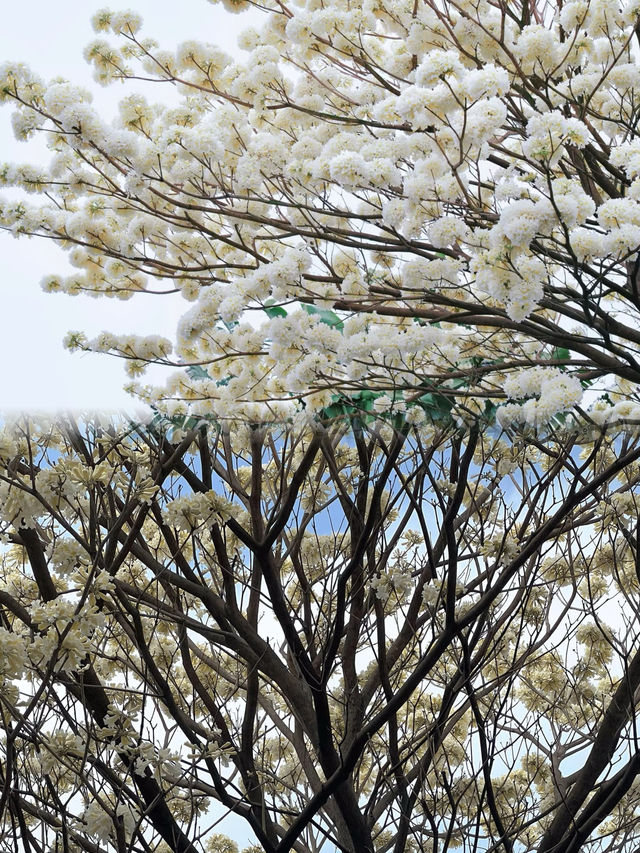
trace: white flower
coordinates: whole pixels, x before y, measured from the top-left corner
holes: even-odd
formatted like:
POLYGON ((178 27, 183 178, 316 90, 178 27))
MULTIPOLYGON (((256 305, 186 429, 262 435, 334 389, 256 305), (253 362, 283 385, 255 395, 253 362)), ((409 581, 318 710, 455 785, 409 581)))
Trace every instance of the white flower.
POLYGON ((108 812, 101 806, 99 802, 94 800, 87 804, 81 816, 81 820, 84 825, 86 833, 92 837, 96 837, 102 841, 108 842, 114 830, 113 820, 108 812))
POLYGON ((584 25, 589 11, 589 7, 590 3, 586 0, 573 0, 564 4, 560 12, 559 20, 561 25, 565 31, 570 32, 579 27, 584 25))
POLYGON ((27 645, 25 639, 20 635, 12 631, 9 631, 4 628, 0 628, 0 677, 5 678, 12 678, 21 677, 29 661, 27 653, 27 645))
POLYGON ((436 604, 440 597, 440 590, 436 588, 433 584, 426 584, 423 590, 422 599, 423 603, 426 607, 430 608, 436 604))
POLYGON ((110 20, 110 26, 113 33, 127 35, 134 34, 142 27, 142 17, 135 11, 129 9, 113 13, 110 20))
POLYGON ((561 55, 562 46, 556 33, 548 27, 540 24, 530 24, 522 28, 515 49, 516 56, 520 59, 525 73, 531 73, 551 70, 557 66, 561 55))
POLYGON ((616 199, 609 199, 599 206, 597 212, 598 223, 604 228, 612 229, 621 227, 628 224, 640 226, 640 203, 632 199, 626 198, 618 198, 616 199))
POLYGON ((524 153, 536 160, 547 160, 554 164, 559 158, 562 151, 562 146, 568 143, 578 148, 582 148, 588 143, 590 136, 587 126, 577 118, 566 118, 558 109, 544 113, 537 113, 530 118, 527 124, 527 139, 523 146, 524 153))
POLYGON ((388 395, 384 394, 376 398, 373 404, 373 409, 376 414, 382 414, 388 412, 392 409, 393 405, 393 401, 388 395))
POLYGON ((497 414, 499 423, 504 426, 510 423, 527 423, 533 426, 538 426, 549 422, 554 415, 569 410, 580 401, 583 395, 583 389, 578 378, 554 368, 535 367, 512 374, 505 381, 503 387, 508 398, 518 400, 529 398, 522 404, 511 403, 499 408, 497 414))
POLYGON ((497 233, 504 234, 513 246, 527 248, 538 233, 544 230, 553 217, 553 212, 550 205, 545 201, 534 202, 528 199, 519 199, 511 202, 504 208, 500 218, 499 230, 493 229, 497 233))
POLYGON ((570 228, 583 224, 595 211, 595 202, 583 189, 578 179, 558 178, 551 183, 553 204, 560 214, 563 223, 570 228))
POLYGON ((464 221, 458 217, 452 216, 444 216, 429 225, 429 241, 437 248, 443 248, 459 242, 465 242, 469 240, 471 236, 471 231, 464 221))
POLYGON ((459 52, 454 50, 432 50, 424 59, 417 68, 415 72, 415 81, 419 86, 426 87, 437 85, 439 81, 450 76, 463 77, 466 71, 460 60, 459 52))
POLYGON ((509 74, 506 69, 499 67, 489 62, 480 69, 466 70, 461 81, 461 88, 467 98, 472 101, 478 101, 482 98, 488 98, 496 96, 502 96, 508 92, 510 85, 509 74))
POLYGON ((359 153, 351 151, 346 151, 332 158, 329 164, 329 171, 332 179, 341 187, 348 190, 354 189, 367 183, 367 165, 363 157, 359 153))
POLYGON ((633 140, 623 142, 612 148, 610 158, 612 165, 624 170, 627 175, 632 178, 637 178, 640 174, 640 140, 633 140))
POLYGON ((608 249, 606 241, 606 235, 592 229, 583 227, 572 230, 569 235, 569 239, 571 247, 577 258, 581 261, 589 260, 595 257, 600 257, 604 256, 608 253, 608 249))

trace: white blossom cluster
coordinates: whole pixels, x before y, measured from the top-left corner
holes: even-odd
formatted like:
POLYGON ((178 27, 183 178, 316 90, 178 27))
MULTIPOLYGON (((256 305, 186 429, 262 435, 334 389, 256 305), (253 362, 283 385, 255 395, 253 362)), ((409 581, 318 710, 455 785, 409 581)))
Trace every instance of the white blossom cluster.
POLYGON ((377 598, 382 602, 386 602, 389 597, 402 601, 408 594, 413 587, 413 583, 411 573, 411 568, 408 563, 399 561, 388 571, 383 574, 371 578, 369 585, 377 598))
MULTIPOLYGON (((85 51, 100 84, 140 76, 176 85, 181 100, 170 107, 150 102, 139 92, 125 95, 115 118, 109 122, 94 109, 90 91, 59 79, 45 82, 19 62, 0 66, 0 99, 14 106, 14 131, 21 140, 43 132, 53 153, 48 167, 0 164, 0 184, 13 192, 0 201, 0 225, 18 236, 36 234, 55 239, 69 252, 73 274, 47 276, 45 290, 122 298, 147 290, 178 290, 191 305, 180 320, 175 341, 105 333, 90 341, 77 332, 68 336, 67 346, 123 356, 134 380, 151 361, 174 365, 179 371, 163 388, 131 383, 131 392, 168 412, 214 413, 220 420, 289 418, 322 410, 335 394, 359 387, 408 393, 478 360, 496 359, 492 348, 519 352, 517 360, 527 369, 531 318, 566 328, 565 314, 588 327, 590 315, 579 307, 584 289, 600 287, 595 264, 616 282, 628 258, 640 248, 640 148, 631 130, 640 76, 631 44, 639 13, 637 2, 583 0, 520 23, 490 1, 381 6, 372 0, 356 5, 335 0, 264 9, 264 28, 247 28, 239 42, 247 57, 235 58, 213 44, 190 39, 170 51, 143 37, 139 15, 102 9, 92 19, 98 37, 85 51), (490 346, 478 316, 506 317, 490 346), (460 329, 467 307, 474 319, 469 333, 460 329)), ((236 12, 250 5, 244 0, 227 0, 226 7, 236 12)), ((525 419, 540 423, 551 403, 525 419)), ((560 397, 568 377, 553 372, 560 397)))
POLYGON ((583 391, 580 382, 576 377, 551 368, 532 368, 513 375, 504 382, 504 390, 508 399, 516 401, 508 403, 498 408, 498 419, 501 424, 520 423, 535 426, 546 423, 554 416, 569 409, 581 399, 583 391))
POLYGON ((104 842, 108 842, 116 837, 116 821, 121 824, 127 837, 130 837, 140 818, 127 803, 121 803, 115 806, 112 811, 104 808, 103 804, 96 799, 87 803, 78 822, 78 826, 88 835, 104 842))
POLYGON ((167 523, 178 528, 190 531, 194 528, 207 523, 213 523, 215 518, 226 518, 233 514, 233 505, 214 490, 203 493, 195 493, 185 495, 167 503, 163 511, 164 516, 167 523))

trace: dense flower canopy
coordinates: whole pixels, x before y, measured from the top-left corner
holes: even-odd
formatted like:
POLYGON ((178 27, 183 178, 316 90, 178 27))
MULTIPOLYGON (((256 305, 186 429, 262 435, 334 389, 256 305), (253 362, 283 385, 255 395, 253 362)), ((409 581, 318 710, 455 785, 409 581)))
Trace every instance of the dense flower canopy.
POLYGON ((315 853, 320 849, 348 853, 446 853, 451 849, 622 852, 638 849, 640 792, 635 710, 640 683, 639 577, 635 539, 640 487, 640 441, 605 435, 581 448, 566 437, 511 441, 486 431, 426 427, 407 436, 388 427, 352 430, 341 421, 295 433, 287 426, 164 434, 138 425, 16 419, 0 430, 0 851, 12 853, 23 846, 52 853, 315 853))
POLYGON ((46 277, 44 290, 120 298, 180 293, 187 303, 174 339, 68 332, 68 348, 115 354, 125 360, 133 393, 157 410, 148 423, 4 420, 0 433, 0 850, 57 853, 236 853, 218 823, 229 813, 243 819, 245 853, 408 853, 429 850, 631 853, 640 838, 640 754, 636 714, 640 692, 640 434, 640 189, 640 1, 340 0, 222 0, 230 12, 252 11, 240 41, 244 60, 197 40, 166 50, 145 37, 137 13, 102 10, 92 19, 98 37, 85 51, 98 83, 126 82, 115 120, 93 109, 91 91, 63 79, 43 81, 19 62, 0 65, 0 99, 10 105, 18 139, 43 135, 52 151, 49 165, 1 164, 0 228, 54 241, 67 251, 75 273, 46 277), (140 378, 154 362, 171 368, 164 386, 145 385, 140 378), (148 100, 143 92, 172 91, 164 103, 148 100))
MULTIPOLYGON (((65 80, 42 81, 21 64, 4 64, 0 73, 0 96, 14 107, 13 124, 19 139, 45 131, 53 154, 48 168, 9 164, 0 169, 1 182, 40 196, 37 204, 11 195, 2 203, 0 222, 17 234, 40 234, 60 241, 78 272, 45 279, 45 290, 127 297, 136 292, 179 291, 192 304, 180 321, 175 342, 156 337, 69 334, 68 346, 122 355, 135 379, 150 361, 179 366, 163 389, 132 383, 133 392, 165 410, 262 420, 314 415, 365 388, 377 413, 410 411, 414 423, 425 416, 424 396, 437 389, 462 416, 498 411, 502 423, 537 425, 580 402, 587 383, 609 396, 590 395, 591 419, 601 422, 638 418, 638 249, 640 245, 640 147, 636 135, 640 66, 637 62, 640 3, 603 0, 560 3, 452 2, 308 2, 260 4, 261 25, 247 28, 239 41, 247 59, 238 61, 213 44, 189 41, 167 51, 143 36, 138 14, 101 10, 92 21, 100 36, 85 50, 98 82, 145 78, 177 87, 180 101, 170 107, 149 101, 137 90, 121 99, 118 117, 109 123, 91 107, 91 92, 65 80)), ((231 12, 251 6, 229 0, 231 12)))

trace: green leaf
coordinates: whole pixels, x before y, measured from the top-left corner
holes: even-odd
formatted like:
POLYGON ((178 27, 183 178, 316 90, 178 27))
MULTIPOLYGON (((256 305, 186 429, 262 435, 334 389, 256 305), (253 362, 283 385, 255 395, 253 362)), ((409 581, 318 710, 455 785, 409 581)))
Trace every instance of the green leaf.
POLYGON ((364 391, 358 392, 353 395, 353 399, 355 402, 355 410, 361 412, 372 412, 373 410, 375 400, 382 395, 381 394, 373 391, 365 390, 364 391))
POLYGON ((420 404, 425 408, 435 409, 439 411, 447 413, 450 412, 453 407, 453 402, 447 397, 438 393, 431 392, 421 396, 419 399, 420 404))
POLYGON ((454 404, 452 400, 442 394, 430 392, 421 396, 417 402, 424 410, 428 414, 432 420, 437 420, 450 421, 451 417, 451 411, 454 404))
POLYGON ((468 387, 470 383, 470 380, 466 378, 458 378, 450 382, 450 386, 454 389, 457 389, 463 387, 468 387))
POLYGON ((198 380, 211 379, 208 373, 201 365, 192 365, 187 367, 186 371, 190 378, 198 380))
POLYGON ((308 314, 317 316, 320 322, 324 323, 331 327, 335 328, 342 333, 344 326, 343 322, 337 314, 329 309, 319 308, 314 305, 301 304, 301 308, 308 314))
POLYGON ((376 392, 369 390, 362 390, 347 398, 340 395, 333 395, 331 403, 323 409, 320 415, 322 419, 327 419, 331 420, 341 417, 347 417, 353 422, 357 421, 359 422, 371 420, 371 416, 367 414, 373 410, 373 404, 376 398, 382 395, 380 392, 376 392))
POLYGON ((272 305, 263 307, 263 311, 269 318, 282 317, 287 317, 288 315, 285 309, 278 305, 272 305))
POLYGON ((332 419, 342 416, 347 415, 347 410, 345 406, 339 403, 335 403, 326 407, 322 410, 322 414, 323 418, 332 419))
POLYGON ((496 413, 499 406, 494 402, 490 400, 486 400, 484 410, 484 416, 486 420, 490 423, 495 422, 496 413))

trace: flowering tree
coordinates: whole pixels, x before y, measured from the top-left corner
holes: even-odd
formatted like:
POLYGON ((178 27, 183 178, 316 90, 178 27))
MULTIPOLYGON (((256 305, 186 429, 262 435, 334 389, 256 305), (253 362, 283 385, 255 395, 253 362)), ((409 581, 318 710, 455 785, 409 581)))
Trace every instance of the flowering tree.
MULTIPOLYGON (((262 29, 248 28, 240 40, 248 60, 236 61, 214 45, 188 42, 169 52, 139 35, 141 20, 133 13, 98 12, 95 29, 114 32, 118 41, 96 40, 85 51, 99 82, 146 78, 176 87, 181 99, 173 108, 150 103, 138 91, 122 99, 117 119, 109 124, 92 109, 89 91, 60 80, 46 84, 21 64, 5 64, 0 75, 0 97, 14 106, 14 129, 20 139, 44 132, 54 153, 49 167, 5 165, 1 182, 41 196, 37 205, 11 196, 2 207, 0 222, 17 234, 38 234, 61 242, 78 272, 45 279, 45 290, 118 296, 179 290, 192 304, 179 325, 177 339, 68 335, 69 347, 112 352, 126 359, 133 378, 151 361, 182 366, 161 390, 133 384, 134 393, 173 412, 190 406, 219 417, 282 418, 303 410, 309 417, 364 390, 374 394, 365 404, 379 412, 409 408, 433 389, 472 414, 500 405, 500 422, 537 424, 580 401, 583 381, 597 379, 615 395, 597 403, 590 417, 600 422, 637 414, 633 388, 638 378, 638 247, 640 243, 640 151, 636 140, 638 3, 634 2, 469 2, 371 3, 261 4, 262 29)), ((233 12, 249 5, 242 0, 228 0, 233 12)))
POLYGON ((551 435, 544 441, 510 441, 478 431, 439 426, 414 430, 344 425, 300 431, 248 428, 225 432, 202 428, 166 436, 152 428, 16 422, 0 435, 2 556, 0 572, 0 705, 3 723, 1 836, 5 850, 230 852, 239 848, 216 825, 226 812, 242 816, 256 842, 250 851, 402 851, 447 848, 580 850, 592 835, 598 850, 628 850, 638 843, 640 796, 635 704, 640 684, 637 548, 634 529, 640 473, 640 442, 551 435))
MULTIPOLYGON (((87 46, 97 81, 146 79, 171 85, 180 99, 172 106, 150 103, 137 89, 123 99, 112 123, 96 114, 88 91, 59 79, 46 84, 20 63, 0 67, 0 98, 11 105, 18 138, 44 134, 53 153, 49 166, 4 164, 0 181, 12 191, 0 206, 1 227, 58 241, 78 272, 45 279, 45 290, 118 297, 179 291, 190 302, 175 339, 69 333, 69 348, 110 352, 126 360, 132 391, 156 410, 146 427, 15 424, 4 433, 1 511, 6 539, 0 600, 3 609, 4 837, 31 849, 219 851, 234 846, 217 833, 213 803, 242 816, 265 851, 448 849, 571 851, 632 849, 637 842, 638 758, 635 709, 640 683, 636 500, 638 476, 640 252, 639 3, 598 0, 569 2, 269 3, 255 5, 263 25, 242 35, 245 63, 197 41, 168 52, 142 36, 136 13, 98 12, 94 28, 112 34, 87 46), (152 362, 175 368, 163 387, 144 386, 138 379, 152 362)), ((231 12, 252 6, 244 0, 226 0, 231 12)))

